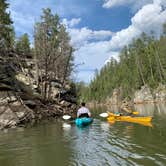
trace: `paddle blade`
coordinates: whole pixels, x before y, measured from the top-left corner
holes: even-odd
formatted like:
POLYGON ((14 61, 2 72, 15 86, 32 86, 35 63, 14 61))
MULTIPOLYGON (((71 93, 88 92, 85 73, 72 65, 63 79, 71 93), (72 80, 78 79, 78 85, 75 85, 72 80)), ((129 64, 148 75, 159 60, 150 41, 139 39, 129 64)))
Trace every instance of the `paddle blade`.
POLYGON ((132 113, 135 115, 138 115, 140 113, 136 111, 132 113))
POLYGON ((105 118, 109 116, 109 114, 107 113, 102 113, 98 116, 105 118))
POLYGON ((72 116, 66 115, 65 114, 62 118, 65 120, 69 120, 71 117, 72 116))

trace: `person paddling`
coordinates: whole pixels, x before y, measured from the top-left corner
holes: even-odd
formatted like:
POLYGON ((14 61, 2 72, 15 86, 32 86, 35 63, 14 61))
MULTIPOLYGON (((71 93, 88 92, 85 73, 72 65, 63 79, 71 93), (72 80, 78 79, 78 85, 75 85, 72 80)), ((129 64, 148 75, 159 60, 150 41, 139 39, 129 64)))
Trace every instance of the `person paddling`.
POLYGON ((85 105, 86 105, 85 102, 82 102, 81 104, 81 108, 79 108, 77 112, 77 116, 78 118, 87 117, 91 117, 91 114, 89 110, 85 105))
POLYGON ((127 116, 133 116, 133 112, 131 108, 131 107, 128 102, 124 101, 123 102, 120 108, 120 115, 127 116))

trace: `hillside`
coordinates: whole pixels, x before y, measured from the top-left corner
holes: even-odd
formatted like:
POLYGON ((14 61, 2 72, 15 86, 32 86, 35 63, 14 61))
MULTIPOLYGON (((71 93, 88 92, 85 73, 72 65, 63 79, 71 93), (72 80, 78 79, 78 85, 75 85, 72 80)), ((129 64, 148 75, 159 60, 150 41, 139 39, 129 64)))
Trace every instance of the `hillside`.
POLYGON ((165 101, 166 99, 165 91, 166 79, 166 36, 165 32, 166 28, 164 26, 164 30, 162 36, 158 39, 155 38, 153 32, 151 36, 147 36, 146 34, 141 34, 140 38, 136 39, 129 45, 124 47, 119 56, 119 60, 114 59, 112 58, 109 63, 108 63, 97 73, 95 77, 87 87, 82 84, 78 86, 81 90, 81 94, 80 99, 83 99, 87 101, 105 102, 109 100, 117 89, 120 93, 119 96, 121 100, 129 100, 135 102, 141 102, 146 101, 146 96, 151 95, 148 100, 154 101, 161 100, 165 101))

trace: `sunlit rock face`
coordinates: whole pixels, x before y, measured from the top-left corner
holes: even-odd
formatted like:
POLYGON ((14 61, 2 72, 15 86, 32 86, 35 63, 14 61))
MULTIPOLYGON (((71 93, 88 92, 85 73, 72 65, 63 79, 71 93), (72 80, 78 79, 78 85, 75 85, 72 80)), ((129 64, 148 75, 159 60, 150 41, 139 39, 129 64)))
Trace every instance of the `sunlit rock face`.
POLYGON ((37 86, 36 73, 33 65, 26 65, 25 63, 25 68, 19 66, 19 61, 12 61, 7 59, 14 58, 16 57, 8 57, 6 59, 0 56, 0 129, 15 127, 19 125, 23 126, 29 123, 38 121, 42 119, 46 119, 51 117, 55 118, 63 115, 64 113, 69 114, 74 116, 77 106, 76 102, 76 98, 71 89, 73 89, 69 85, 65 85, 62 89, 62 83, 58 80, 53 80, 51 83, 52 88, 50 92, 50 96, 52 99, 48 106, 47 103, 43 103, 41 96, 40 89, 41 88, 37 86))
POLYGON ((166 85, 164 85, 160 84, 154 92, 155 100, 155 102, 161 102, 166 101, 166 85))
POLYGON ((24 105, 23 105, 19 102, 18 101, 14 102, 9 104, 9 103, 2 106, 0 106, 0 129, 12 127, 16 127, 18 124, 27 122, 32 121, 30 120, 34 118, 34 116, 33 111, 24 105))
POLYGON ((146 86, 142 86, 141 89, 135 92, 133 101, 134 101, 135 104, 143 103, 148 102, 153 102, 154 100, 154 98, 152 93, 149 87, 145 85, 146 86))
POLYGON ((155 103, 160 102, 165 102, 166 100, 166 86, 161 84, 155 89, 151 89, 147 86, 142 86, 141 89, 135 92, 133 101, 135 101, 133 102, 137 104, 142 103, 148 103, 157 102, 155 103))
POLYGON ((114 89, 111 97, 109 98, 107 98, 106 103, 112 105, 119 105, 117 104, 121 103, 122 97, 122 89, 120 88, 118 89, 114 89))

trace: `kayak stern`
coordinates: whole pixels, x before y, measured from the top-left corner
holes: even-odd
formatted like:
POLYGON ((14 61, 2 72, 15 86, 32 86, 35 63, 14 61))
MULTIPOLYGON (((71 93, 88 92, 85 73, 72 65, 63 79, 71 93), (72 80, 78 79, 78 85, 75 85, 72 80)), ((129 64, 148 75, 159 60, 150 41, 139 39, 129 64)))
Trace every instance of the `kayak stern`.
POLYGON ((93 120, 94 119, 85 117, 83 118, 78 118, 75 120, 75 124, 80 127, 82 127, 87 126, 93 122, 93 120))

